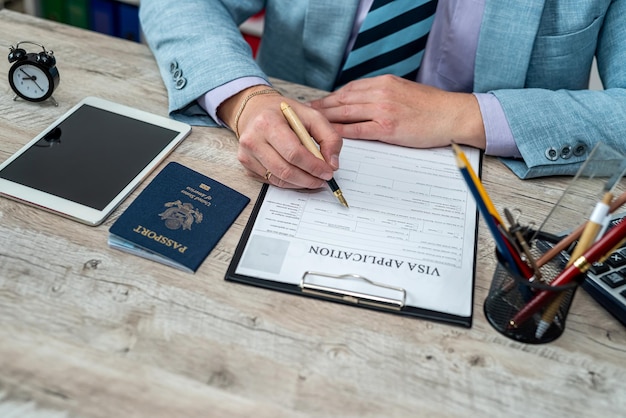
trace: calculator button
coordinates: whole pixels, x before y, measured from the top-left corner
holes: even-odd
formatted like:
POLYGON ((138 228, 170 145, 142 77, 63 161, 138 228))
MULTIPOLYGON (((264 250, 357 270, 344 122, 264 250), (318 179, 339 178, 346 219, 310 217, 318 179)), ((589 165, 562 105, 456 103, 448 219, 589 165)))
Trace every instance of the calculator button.
POLYGON ((626 257, 619 252, 613 252, 605 261, 605 263, 615 268, 626 265, 626 257))
POLYGON ((612 273, 606 275, 602 277, 602 281, 603 281, 612 288, 615 288, 624 284, 626 284, 626 278, 625 278, 620 274, 616 272, 612 272, 612 273))
POLYGON ((610 268, 606 263, 593 263, 590 268, 589 271, 595 275, 599 275, 607 272, 611 269, 610 268))

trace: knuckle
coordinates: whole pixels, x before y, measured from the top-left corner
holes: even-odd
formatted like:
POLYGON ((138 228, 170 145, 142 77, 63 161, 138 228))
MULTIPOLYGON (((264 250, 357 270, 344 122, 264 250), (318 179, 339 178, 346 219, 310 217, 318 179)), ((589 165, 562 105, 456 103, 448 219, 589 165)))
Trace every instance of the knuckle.
POLYGON ((253 115, 245 115, 247 116, 240 119, 240 143, 245 141, 249 144, 254 143, 254 138, 258 137, 258 132, 269 132, 271 127, 269 120, 265 113, 261 112, 253 115))
POLYGON ((390 101, 381 101, 378 105, 378 112, 384 114, 393 114, 397 109, 396 110, 397 107, 394 102, 390 101))
POLYGON ((302 150, 303 146, 297 145, 299 146, 294 146, 290 144, 282 150, 281 153, 286 161, 290 163, 298 163, 302 157, 302 150))
POLYGON ((289 166, 283 165, 278 170, 275 174, 279 179, 290 179, 295 171, 289 166))
POLYGON ((361 136, 363 132, 363 127, 361 124, 357 123, 351 125, 352 130, 354 138, 360 138, 363 136, 361 136))
POLYGON ((277 177, 272 179, 274 185, 281 188, 284 188, 289 186, 289 183, 277 177))
POLYGON ((247 167, 249 164, 251 160, 248 154, 246 153, 240 148, 237 153, 237 158, 240 163, 245 167, 247 167))
POLYGON ((336 93, 336 98, 338 103, 342 105, 346 103, 353 89, 353 87, 350 83, 336 93))
POLYGON ((395 130, 396 126, 396 122, 394 120, 387 118, 381 118, 379 121, 379 125, 384 135, 388 135, 392 134, 395 130))
POLYGON ((350 118, 353 113, 352 108, 351 106, 346 104, 347 105, 343 105, 340 107, 340 111, 341 117, 345 120, 350 120, 350 118))
POLYGON ((253 135, 249 135, 247 131, 246 132, 242 132, 240 137, 239 140, 239 154, 240 154, 245 150, 248 152, 253 152, 255 149, 256 145, 256 141, 254 136, 253 135))

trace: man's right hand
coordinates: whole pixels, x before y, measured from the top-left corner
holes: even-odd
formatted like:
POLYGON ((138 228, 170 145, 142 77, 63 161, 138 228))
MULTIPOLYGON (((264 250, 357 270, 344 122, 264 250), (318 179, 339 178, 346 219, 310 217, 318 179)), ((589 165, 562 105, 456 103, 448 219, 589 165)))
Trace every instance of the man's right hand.
POLYGON ((249 96, 256 92, 267 90, 268 86, 263 85, 251 87, 233 96, 222 103, 218 109, 218 116, 235 132, 239 133, 239 142, 238 159, 247 171, 248 175, 260 181, 264 181, 280 187, 289 188, 303 188, 312 189, 324 187, 326 181, 333 177, 333 173, 338 167, 339 155, 342 145, 342 139, 331 126, 327 119, 316 110, 298 102, 284 97, 277 93, 266 93, 249 96), (320 150, 326 161, 319 160, 303 146, 283 115, 280 106, 280 102, 287 102, 297 114, 310 134, 320 146, 320 150), (245 106, 241 112, 241 105, 247 99, 245 106), (241 114, 236 122, 237 113, 241 114))

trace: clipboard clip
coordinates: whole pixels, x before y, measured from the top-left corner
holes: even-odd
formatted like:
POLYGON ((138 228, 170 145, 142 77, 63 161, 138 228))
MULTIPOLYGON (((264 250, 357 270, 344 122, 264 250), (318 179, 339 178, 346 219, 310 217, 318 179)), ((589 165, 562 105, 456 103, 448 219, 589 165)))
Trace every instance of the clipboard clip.
POLYGON ((302 276, 299 286, 303 292, 329 298, 336 299, 355 304, 395 310, 402 310, 406 302, 406 289, 389 285, 373 281, 363 276, 355 274, 346 274, 338 275, 309 271, 305 271, 302 276), (378 288, 383 294, 376 295, 353 289, 348 289, 332 286, 327 283, 335 280, 352 281, 353 287, 355 283, 361 282, 356 287, 370 286, 378 288), (390 297, 395 294, 399 297, 390 297))

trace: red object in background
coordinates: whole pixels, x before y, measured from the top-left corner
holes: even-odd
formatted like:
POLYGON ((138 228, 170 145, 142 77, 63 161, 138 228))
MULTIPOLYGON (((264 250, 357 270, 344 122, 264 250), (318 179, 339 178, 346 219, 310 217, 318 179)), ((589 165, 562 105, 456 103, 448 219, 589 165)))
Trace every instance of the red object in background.
POLYGON ((260 37, 244 33, 243 34, 244 38, 248 43, 251 47, 253 52, 253 56, 256 57, 257 52, 260 41, 260 37))

